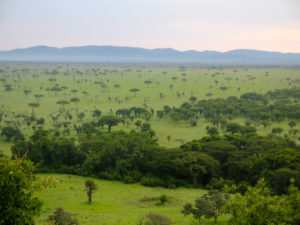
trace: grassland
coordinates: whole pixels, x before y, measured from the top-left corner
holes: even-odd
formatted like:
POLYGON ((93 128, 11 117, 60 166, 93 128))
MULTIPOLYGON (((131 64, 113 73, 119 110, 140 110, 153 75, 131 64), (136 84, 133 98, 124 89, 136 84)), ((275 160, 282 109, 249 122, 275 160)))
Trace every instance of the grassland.
MULTIPOLYGON (((51 117, 60 114, 62 106, 55 103, 60 100, 69 100, 74 97, 81 99, 78 105, 79 112, 84 112, 85 116, 81 122, 92 121, 91 112, 95 109, 100 109, 103 114, 110 114, 121 108, 129 108, 133 106, 142 106, 156 110, 161 109, 164 105, 177 106, 188 100, 191 96, 196 96, 198 100, 210 98, 205 95, 211 93, 211 98, 222 98, 230 96, 239 96, 244 93, 249 92, 265 93, 270 90, 285 88, 290 88, 300 84, 292 81, 299 79, 300 70, 296 68, 218 68, 166 66, 162 67, 156 66, 113 66, 91 65, 25 65, 0 65, 1 72, 0 77, 4 79, 0 88, 0 98, 1 102, 0 109, 5 115, 2 126, 16 120, 18 115, 31 115, 32 109, 27 104, 39 101, 40 107, 33 109, 37 118, 44 117, 46 121, 44 128, 51 128, 53 122, 51 117), (53 86, 62 87, 67 87, 63 90, 58 92, 49 91, 53 86), (11 85, 12 91, 5 91, 5 84, 11 85), (136 94, 129 91, 132 87, 140 90, 136 94), (34 95, 42 93, 43 97, 38 100, 34 95), (227 91, 220 90, 221 85, 228 87, 227 91), (23 90, 30 90, 31 92, 27 97, 23 90), (151 81, 151 84, 145 84, 144 81, 151 81), (71 90, 77 90, 76 94, 71 90), (116 88, 117 83, 120 87, 116 88)), ((198 138, 206 134, 205 128, 210 123, 204 119, 199 119, 197 127, 191 127, 188 123, 184 122, 177 124, 168 119, 159 119, 155 116, 150 122, 161 145, 169 147, 179 146, 183 142, 198 138), (171 136, 171 140, 167 141, 167 136, 171 136)), ((270 133, 272 127, 280 126, 287 132, 288 128, 286 120, 279 124, 275 123, 268 127, 258 126, 258 133, 263 134, 270 133)), ((66 111, 73 116, 72 124, 78 122, 75 115, 76 105, 71 102, 64 107, 66 111)), ((32 125, 27 127, 24 122, 20 122, 22 130, 27 137, 33 132, 32 125)), ((112 129, 130 130, 135 128, 134 122, 130 122, 125 125, 120 125, 112 129)), ((3 137, 0 141, 0 149, 7 150, 9 145, 3 142, 3 137)), ((75 131, 71 128, 71 136, 76 136, 75 131)), ((67 119, 61 116, 58 121, 62 122, 67 119)), ((242 118, 237 122, 244 123, 242 118)))
MULTIPOLYGON (((55 187, 51 187, 44 191, 38 193, 37 195, 44 203, 42 211, 42 215, 38 218, 37 223, 42 225, 50 223, 47 220, 48 216, 54 211, 56 207, 63 207, 66 211, 74 213, 81 225, 91 225, 95 224, 108 225, 132 225, 137 224, 137 221, 149 212, 162 214, 171 218, 174 225, 195 225, 199 223, 191 216, 184 217, 180 212, 184 203, 191 202, 207 192, 200 189, 194 189, 180 188, 176 189, 154 188, 145 187, 138 184, 124 184, 120 182, 114 181, 94 180, 98 188, 93 195, 92 203, 88 205, 87 196, 83 186, 86 178, 77 176, 66 175, 46 174, 45 176, 55 176, 59 181, 55 187), (173 198, 173 202, 164 206, 149 206, 140 202, 145 197, 157 197, 163 194, 167 195, 169 198, 173 198)), ((218 224, 225 224, 229 216, 220 216, 218 224)), ((216 224, 211 220, 207 220, 204 224, 216 224)))
MULTIPOLYGON (((68 121, 64 116, 62 106, 56 103, 60 100, 69 100, 75 97, 80 99, 78 106, 79 112, 85 112, 85 117, 80 121, 76 116, 76 105, 71 102, 65 106, 65 112, 73 116, 70 127, 72 138, 77 135, 73 128, 73 124, 87 122, 92 120, 92 111, 99 108, 103 114, 110 114, 121 108, 129 108, 135 106, 141 106, 156 110, 161 109, 164 105, 177 106, 188 100, 191 96, 196 96, 198 100, 212 98, 224 98, 230 96, 239 96, 244 93, 249 92, 265 93, 270 90, 299 86, 299 82, 291 82, 300 78, 300 69, 294 68, 218 68, 166 66, 122 66, 80 65, 72 64, 68 65, 40 64, 35 65, 27 64, 1 64, 0 69, 0 111, 3 115, 0 128, 18 121, 22 131, 27 138, 40 126, 48 129, 53 127, 52 117, 60 115, 58 122, 68 121), (40 106, 34 109, 35 118, 45 117, 45 125, 38 125, 33 123, 28 126, 23 118, 32 114, 32 109, 27 104, 39 102, 40 106), (51 87, 67 87, 57 93, 50 91, 51 87), (134 87, 140 90, 136 94, 129 91, 134 87), (226 92, 219 89, 223 86, 229 87, 226 92), (44 96, 39 100, 35 97, 36 93, 44 96), (7 91, 4 85, 10 85, 12 89, 7 91), (26 96, 23 91, 28 90, 32 92, 26 96), (151 81, 151 84, 145 84, 144 81, 151 81), (207 94, 211 92, 212 96, 208 98, 207 94)), ((66 210, 76 215, 80 223, 89 225, 96 224, 135 224, 143 216, 150 212, 155 212, 172 217, 173 224, 188 225, 195 225, 199 223, 190 216, 185 217, 180 213, 183 203, 192 202, 198 197, 205 193, 205 190, 180 188, 176 189, 154 188, 144 187, 138 184, 128 184, 112 181, 95 180, 98 188, 93 197, 93 203, 89 206, 84 188, 85 177, 62 175, 54 175, 60 181, 56 186, 37 194, 44 203, 42 215, 38 219, 38 224, 48 224, 47 219, 56 207, 62 207, 66 210), (169 197, 175 199, 174 204, 163 206, 150 206, 144 205, 139 201, 144 197, 156 197, 164 193, 169 197)), ((175 123, 166 118, 159 120, 156 116, 150 120, 151 126, 155 131, 159 144, 168 147, 175 147, 184 142, 199 138, 206 134, 206 127, 210 122, 201 117, 197 122, 197 126, 192 127, 186 122, 175 123), (166 138, 170 136, 170 141, 166 138)), ((274 122, 269 127, 257 126, 259 134, 268 134, 273 127, 281 127, 285 130, 282 135, 288 131, 288 120, 280 123, 274 122)), ((5 141, 4 137, 0 137, 0 149, 9 157, 12 143, 5 141)), ((118 129, 128 130, 135 129, 134 120, 125 124, 121 124, 113 128, 114 131, 118 129)), ((218 224, 225 224, 229 217, 223 216, 218 224)), ((242 117, 233 121, 243 124, 245 121, 242 117)), ((214 224, 211 219, 204 224, 214 224)))

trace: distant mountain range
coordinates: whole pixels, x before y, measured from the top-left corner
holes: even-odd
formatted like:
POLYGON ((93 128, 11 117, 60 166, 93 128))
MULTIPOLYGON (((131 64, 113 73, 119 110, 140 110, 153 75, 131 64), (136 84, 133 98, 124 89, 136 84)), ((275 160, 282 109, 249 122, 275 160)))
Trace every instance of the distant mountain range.
POLYGON ((202 52, 193 50, 185 51, 179 51, 169 48, 164 48, 150 49, 131 47, 103 46, 93 46, 71 47, 58 48, 45 46, 37 46, 29 48, 18 49, 7 51, 0 51, 0 61, 4 62, 9 61, 36 62, 68 62, 115 63, 191 63, 215 65, 300 65, 300 53, 290 53, 272 52, 255 50, 239 49, 225 52, 209 51, 202 51, 202 52))

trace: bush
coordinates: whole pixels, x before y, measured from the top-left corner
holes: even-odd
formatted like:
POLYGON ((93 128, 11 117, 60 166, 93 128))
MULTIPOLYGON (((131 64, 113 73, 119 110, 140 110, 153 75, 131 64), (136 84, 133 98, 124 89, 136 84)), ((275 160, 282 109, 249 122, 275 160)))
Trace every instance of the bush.
POLYGON ((171 223, 171 219, 169 217, 162 215, 154 213, 150 213, 145 217, 147 218, 145 224, 146 225, 170 225, 171 223))
POLYGON ((168 200, 168 197, 165 195, 161 195, 160 197, 159 195, 159 199, 163 206, 168 200))
POLYGON ((59 225, 79 225, 78 221, 74 218, 72 218, 72 214, 69 213, 64 211, 64 209, 60 207, 58 207, 53 214, 49 216, 49 220, 54 223, 52 224, 59 225))
POLYGON ((40 125, 45 123, 45 119, 42 117, 40 118, 36 121, 37 124, 41 124, 40 125))

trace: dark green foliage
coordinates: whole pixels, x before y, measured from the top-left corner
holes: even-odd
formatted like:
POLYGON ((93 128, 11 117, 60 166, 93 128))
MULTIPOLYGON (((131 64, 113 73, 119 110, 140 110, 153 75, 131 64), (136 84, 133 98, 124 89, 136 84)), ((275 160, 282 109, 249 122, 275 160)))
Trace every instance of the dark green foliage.
POLYGON ((96 133, 97 132, 97 128, 98 128, 96 123, 94 122, 86 122, 88 123, 83 123, 79 128, 81 132, 85 133, 88 138, 90 138, 92 134, 96 133))
POLYGON ((7 126, 3 127, 1 132, 1 136, 5 136, 7 141, 10 141, 12 139, 15 141, 19 140, 23 140, 24 138, 23 134, 21 132, 18 128, 11 126, 7 126))
POLYGON ((156 114, 159 119, 162 119, 165 113, 163 110, 157 110, 156 114))
POLYGON ((219 133, 217 128, 215 127, 207 127, 206 131, 207 129, 207 134, 210 135, 218 135, 219 133))
POLYGON ((98 118, 101 117, 102 113, 100 110, 96 109, 94 111, 93 109, 92 115, 94 118, 98 118))
POLYGON ((146 132, 150 130, 151 126, 149 123, 143 123, 141 126, 141 130, 142 132, 146 132))
POLYGON ((68 212, 64 211, 64 209, 60 207, 57 207, 53 214, 49 216, 48 220, 55 225, 79 225, 78 221, 74 218, 72 218, 72 214, 71 214, 68 212))
POLYGON ((192 214, 194 218, 198 220, 200 225, 201 224, 203 223, 203 218, 209 218, 213 217, 217 223, 217 221, 218 216, 222 214, 222 209, 225 205, 230 196, 226 195, 225 195, 216 190, 213 190, 208 192, 208 194, 206 194, 199 198, 195 200, 195 204, 193 207, 193 205, 189 203, 185 204, 182 212, 185 216, 186 215, 192 214))
POLYGON ((281 134, 283 131, 284 130, 280 127, 276 127, 278 128, 272 128, 272 133, 275 134, 281 134))
POLYGON ((133 88, 128 91, 135 93, 136 96, 136 93, 140 91, 140 90, 136 88, 133 88))
POLYGON ((142 185, 153 187, 160 186, 164 186, 165 182, 164 184, 164 181, 159 178, 153 177, 143 177, 140 182, 141 182, 142 185))
POLYGON ((45 167, 53 169, 59 169, 62 165, 69 166, 74 166, 78 164, 82 164, 86 158, 86 154, 76 148, 73 140, 65 138, 51 138, 48 132, 43 130, 39 130, 31 137, 29 141, 18 141, 11 149, 12 153, 12 157, 15 158, 18 156, 26 156, 35 163, 40 163, 41 168, 45 167))
POLYGON ((137 120, 135 123, 135 124, 138 129, 141 125, 141 120, 137 120))
POLYGON ((33 174, 34 168, 33 164, 29 161, 17 159, 15 160, 11 160, 0 158, 0 221, 0 225, 31 225, 35 224, 34 219, 35 216, 39 215, 41 209, 42 203, 39 199, 33 196, 33 192, 34 190, 32 182, 33 182, 33 174))
POLYGON ((39 130, 27 141, 19 141, 12 146, 12 157, 25 155, 35 163, 40 163, 39 171, 48 171, 69 173, 99 177, 104 179, 115 180, 122 180, 127 183, 140 182, 144 185, 153 186, 175 187, 190 184, 198 186, 206 186, 211 189, 215 188, 231 192, 237 192, 245 193, 247 184, 254 184, 260 177, 264 177, 272 186, 272 192, 280 194, 286 193, 290 178, 295 178, 295 185, 300 186, 300 156, 299 147, 295 143, 276 136, 264 137, 254 133, 244 134, 228 134, 224 136, 208 136, 183 144, 180 148, 168 149, 160 147, 152 137, 151 131, 143 128, 144 132, 137 132, 133 131, 128 133, 123 131, 107 133, 94 132, 94 124, 89 131, 89 123, 86 132, 87 136, 80 139, 79 145, 75 145, 74 140, 66 138, 51 136, 47 131, 39 130))
POLYGON ((45 123, 45 119, 42 117, 38 119, 37 118, 36 123, 41 125, 45 123))
POLYGON ((288 124, 291 129, 297 125, 295 121, 290 121, 288 124))
POLYGON ((115 116, 111 115, 108 115, 101 117, 98 122, 99 126, 102 126, 107 125, 108 129, 108 133, 110 133, 111 129, 113 126, 117 126, 121 121, 122 123, 122 119, 119 118, 115 116))
POLYGON ((85 187, 88 197, 88 202, 91 203, 92 199, 92 193, 97 189, 96 184, 92 181, 94 180, 86 180, 85 183, 85 187))
POLYGON ((159 195, 160 204, 163 205, 168 201, 168 197, 165 195, 161 195, 160 197, 159 195))

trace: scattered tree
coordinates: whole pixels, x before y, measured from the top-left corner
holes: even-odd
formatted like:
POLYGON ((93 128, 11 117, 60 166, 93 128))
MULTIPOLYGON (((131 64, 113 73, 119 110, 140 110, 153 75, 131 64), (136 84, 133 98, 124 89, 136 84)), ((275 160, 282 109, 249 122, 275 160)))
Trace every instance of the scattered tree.
POLYGON ((92 181, 94 180, 86 180, 85 182, 85 186, 88 197, 88 202, 91 203, 92 199, 92 193, 97 189, 96 184, 92 181))

